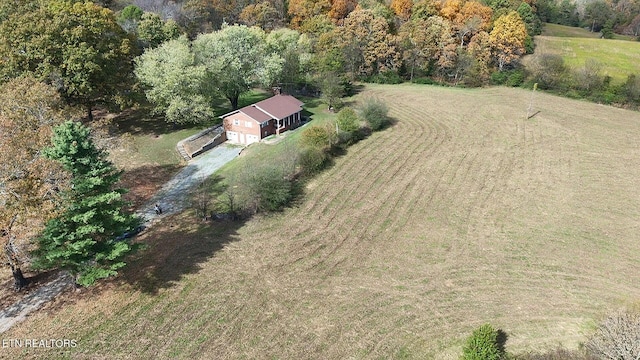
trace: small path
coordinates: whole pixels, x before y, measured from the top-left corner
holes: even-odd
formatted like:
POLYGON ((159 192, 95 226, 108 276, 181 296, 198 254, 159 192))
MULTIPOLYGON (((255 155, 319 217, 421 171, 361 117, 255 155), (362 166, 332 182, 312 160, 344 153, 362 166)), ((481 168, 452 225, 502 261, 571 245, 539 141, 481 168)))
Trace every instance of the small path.
POLYGON ((67 289, 74 286, 74 282, 72 276, 67 273, 61 273, 57 278, 42 286, 32 293, 22 298, 12 305, 0 311, 0 334, 8 330, 16 323, 24 320, 29 313, 40 308, 44 304, 52 300, 58 295, 67 289))
MULTIPOLYGON (((190 161, 188 165, 184 168, 162 187, 160 191, 135 214, 142 217, 147 228, 163 217, 186 209, 187 205, 186 201, 190 188, 200 180, 209 176, 221 167, 238 156, 242 148, 223 144, 190 161), (159 216, 155 214, 154 206, 157 202, 161 207, 164 213, 159 216)), ((42 286, 32 293, 25 296, 12 305, 0 311, 0 333, 3 333, 11 328, 14 324, 23 320, 32 312, 38 309, 69 288, 74 286, 73 276, 65 272, 61 272, 54 280, 42 286)))

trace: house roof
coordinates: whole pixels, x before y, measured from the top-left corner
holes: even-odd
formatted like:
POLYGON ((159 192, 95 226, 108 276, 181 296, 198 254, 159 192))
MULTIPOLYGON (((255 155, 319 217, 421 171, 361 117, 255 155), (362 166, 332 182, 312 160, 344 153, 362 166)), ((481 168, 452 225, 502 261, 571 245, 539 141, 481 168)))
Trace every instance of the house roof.
POLYGON ((303 102, 290 95, 276 95, 272 97, 234 111, 220 116, 223 118, 236 113, 241 112, 249 116, 258 122, 262 123, 271 119, 277 119, 279 120, 301 111, 302 109, 303 102))

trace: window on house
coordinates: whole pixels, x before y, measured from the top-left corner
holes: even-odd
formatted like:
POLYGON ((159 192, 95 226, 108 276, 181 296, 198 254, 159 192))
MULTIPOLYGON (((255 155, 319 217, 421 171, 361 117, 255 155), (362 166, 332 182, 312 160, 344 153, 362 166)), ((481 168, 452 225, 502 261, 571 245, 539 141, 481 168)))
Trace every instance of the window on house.
POLYGON ((234 125, 239 125, 240 121, 238 119, 234 119, 233 122, 234 125))
POLYGON ((248 121, 246 121, 245 124, 245 126, 250 128, 251 126, 252 128, 252 122, 248 121))

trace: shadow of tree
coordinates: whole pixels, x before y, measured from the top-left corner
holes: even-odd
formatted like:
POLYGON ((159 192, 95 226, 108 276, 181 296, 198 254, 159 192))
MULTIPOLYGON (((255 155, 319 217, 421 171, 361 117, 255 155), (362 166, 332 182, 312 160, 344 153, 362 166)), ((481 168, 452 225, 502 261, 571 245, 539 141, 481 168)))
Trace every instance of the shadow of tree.
POLYGON ((143 242, 146 248, 134 256, 127 267, 115 281, 128 284, 145 293, 156 294, 160 289, 172 287, 186 275, 198 273, 202 268, 202 264, 206 262, 227 244, 238 239, 237 231, 245 223, 241 221, 204 221, 195 217, 191 211, 187 211, 180 214, 166 218, 159 224, 155 226, 137 240, 143 242))
POLYGON ((508 334, 504 331, 501 329, 497 329, 497 336, 496 341, 499 351, 502 355, 506 353, 506 343, 508 339, 508 334))
POLYGON ((0 282, 0 308, 5 309, 29 294, 35 291, 41 286, 55 279, 59 272, 56 269, 51 271, 35 272, 25 271, 24 275, 29 282, 25 288, 18 292, 13 290, 14 280, 12 276, 7 277, 5 281, 0 282))

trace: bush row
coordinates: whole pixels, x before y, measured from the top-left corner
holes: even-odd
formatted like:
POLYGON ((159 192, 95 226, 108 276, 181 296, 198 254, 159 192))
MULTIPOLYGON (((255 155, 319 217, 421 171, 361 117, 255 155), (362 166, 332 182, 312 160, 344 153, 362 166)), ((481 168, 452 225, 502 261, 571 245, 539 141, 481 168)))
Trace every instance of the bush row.
POLYGON ((243 167, 225 179, 217 178, 203 179, 192 195, 193 206, 198 216, 208 217, 210 211, 234 218, 245 218, 257 213, 279 211, 291 203, 300 192, 302 182, 325 168, 331 161, 332 157, 344 150, 352 144, 364 138, 369 132, 383 129, 391 123, 386 104, 376 99, 367 99, 357 110, 347 107, 340 110, 334 120, 321 125, 311 125, 304 129, 297 144, 287 145, 267 163, 257 160, 245 163, 243 167))
POLYGON ((380 131, 390 125, 391 120, 388 114, 388 108, 386 104, 376 98, 367 98, 356 111, 348 106, 339 111, 334 122, 330 122, 323 125, 310 126, 302 132, 299 145, 301 149, 300 158, 300 169, 303 175, 310 176, 322 170, 330 161, 332 156, 365 137, 371 131, 380 131), (363 121, 366 125, 362 126, 363 121))

